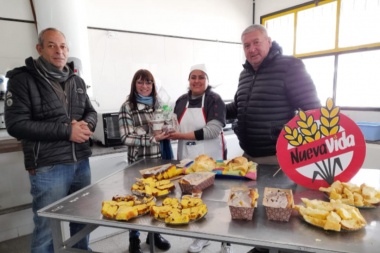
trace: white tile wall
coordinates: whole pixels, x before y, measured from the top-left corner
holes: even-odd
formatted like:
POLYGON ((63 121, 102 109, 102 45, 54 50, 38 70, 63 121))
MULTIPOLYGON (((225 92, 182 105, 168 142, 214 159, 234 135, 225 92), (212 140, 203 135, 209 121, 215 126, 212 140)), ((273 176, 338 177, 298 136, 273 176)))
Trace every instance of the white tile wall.
POLYGON ((0 235, 0 241, 4 241, 32 233, 34 227, 33 220, 33 214, 31 209, 28 209, 20 211, 3 215, 0 215, 0 222, 1 226, 0 235))

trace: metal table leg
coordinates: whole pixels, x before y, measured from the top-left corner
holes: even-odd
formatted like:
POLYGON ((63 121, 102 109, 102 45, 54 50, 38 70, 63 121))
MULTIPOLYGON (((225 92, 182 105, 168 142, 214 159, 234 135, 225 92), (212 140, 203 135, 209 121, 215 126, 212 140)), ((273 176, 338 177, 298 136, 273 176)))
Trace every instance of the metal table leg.
POLYGON ((148 233, 149 240, 150 252, 153 253, 155 252, 155 246, 154 233, 148 233))

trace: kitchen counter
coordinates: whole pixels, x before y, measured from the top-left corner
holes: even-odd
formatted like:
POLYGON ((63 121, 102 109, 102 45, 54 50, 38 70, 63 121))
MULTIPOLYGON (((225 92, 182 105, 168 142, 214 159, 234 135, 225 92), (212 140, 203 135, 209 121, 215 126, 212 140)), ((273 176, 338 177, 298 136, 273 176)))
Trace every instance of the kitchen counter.
MULTIPOLYGON (((22 150, 21 142, 17 140, 11 136, 7 133, 6 129, 0 129, 0 154, 2 153, 6 153, 20 151, 22 150)), ((95 142, 92 146, 92 152, 93 152, 92 156, 97 156, 110 154, 127 152, 127 147, 122 145, 120 146, 110 147, 106 147, 102 145, 95 142)), ((228 128, 224 130, 224 134, 226 137, 227 140, 229 136, 234 135, 234 133, 230 128, 229 130, 228 128)), ((380 145, 380 141, 367 141, 367 144, 373 144, 380 145)), ((176 140, 171 143, 176 144, 176 140)), ((233 152, 232 150, 229 150, 229 154, 230 153, 233 152)), ((227 145, 229 143, 228 139, 227 141, 227 145)))
MULTIPOLYGON (((0 154, 3 153, 7 153, 11 152, 20 151, 22 150, 21 142, 11 136, 7 133, 6 129, 0 129, 0 154)), ((121 146, 109 147, 102 146, 102 145, 95 142, 92 146, 92 150, 93 152, 92 156, 96 156, 109 154, 127 152, 127 147, 122 145, 121 146)), ((230 135, 235 133, 231 129, 227 129, 224 132, 225 136, 230 135)))
POLYGON ((7 153, 11 152, 20 151, 22 150, 21 142, 16 140, 17 139, 8 139, 4 140, 0 140, 0 153, 7 153))
MULTIPOLYGON (((11 136, 7 133, 6 129, 0 129, 0 154, 3 153, 7 153, 11 152, 20 151, 22 150, 21 142, 17 140, 11 136)), ((127 147, 122 145, 121 146, 109 147, 102 146, 102 145, 95 142, 92 146, 92 150, 93 152, 92 156, 96 156, 110 154, 118 153, 127 152, 127 147)), ((230 129, 225 129, 224 131, 224 135, 227 136, 232 135, 235 133, 230 129)), ((380 146, 380 141, 367 141, 368 144, 379 144, 380 146)))
MULTIPOLYGON (((1 129, 0 132, 0 154, 2 153, 6 153, 20 151, 22 150, 21 142, 11 136, 7 133, 6 129, 1 129)), ((109 154, 127 152, 127 148, 126 146, 106 147, 96 143, 94 143, 92 147, 92 152, 93 152, 92 156, 106 155, 109 154)))
POLYGON ((0 154, 3 153, 13 152, 22 150, 21 143, 21 142, 10 136, 9 135, 6 130, 7 129, 0 129, 0 154))

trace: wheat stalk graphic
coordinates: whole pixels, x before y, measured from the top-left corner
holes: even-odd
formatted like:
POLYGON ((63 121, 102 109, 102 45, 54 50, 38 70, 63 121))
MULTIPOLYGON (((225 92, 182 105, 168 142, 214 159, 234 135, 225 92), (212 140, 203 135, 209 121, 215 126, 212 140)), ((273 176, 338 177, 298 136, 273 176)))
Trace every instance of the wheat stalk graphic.
POLYGON ((313 115, 307 116, 304 111, 300 110, 298 114, 301 120, 296 121, 298 127, 292 128, 287 125, 285 125, 284 129, 286 133, 283 137, 288 140, 289 144, 295 147, 321 139, 321 138, 333 135, 339 132, 339 118, 340 107, 334 107, 333 99, 329 98, 326 103, 326 107, 321 107, 320 112, 321 112, 320 121, 320 125, 315 121, 313 115))
MULTIPOLYGON (((296 121, 297 126, 293 129, 287 125, 284 126, 285 135, 284 136, 290 145, 296 147, 318 140, 324 137, 335 135, 339 132, 340 127, 339 123, 340 119, 339 113, 341 108, 335 107, 332 99, 328 98, 326 102, 326 106, 320 109, 321 114, 319 120, 319 125, 312 115, 307 116, 305 112, 300 109, 298 115, 300 119, 296 121)), ((330 157, 326 162, 321 160, 323 167, 316 163, 315 163, 319 170, 315 171, 314 170, 312 182, 319 176, 323 178, 327 183, 332 184, 334 180, 336 167, 338 166, 342 171, 343 169, 341 163, 340 158, 335 158, 332 166, 331 164, 330 157)))

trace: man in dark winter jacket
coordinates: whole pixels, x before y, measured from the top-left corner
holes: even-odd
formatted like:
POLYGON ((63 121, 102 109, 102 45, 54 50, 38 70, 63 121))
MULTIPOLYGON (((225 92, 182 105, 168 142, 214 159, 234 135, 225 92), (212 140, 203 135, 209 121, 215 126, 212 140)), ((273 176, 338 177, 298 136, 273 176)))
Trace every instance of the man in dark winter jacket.
POLYGON ((317 94, 315 86, 304 65, 301 60, 291 56, 282 55, 282 49, 276 42, 272 42, 264 26, 254 24, 245 29, 241 38, 246 58, 243 70, 240 75, 238 88, 234 98, 234 101, 226 106, 227 119, 237 119, 236 127, 234 129, 245 157, 260 164, 278 164, 276 153, 276 143, 279 135, 284 125, 295 116, 298 109, 307 110, 318 108, 321 106, 317 94))
MULTIPOLYGON (((238 119, 234 130, 239 140, 239 143, 244 152, 243 156, 250 160, 261 164, 278 165, 276 153, 276 145, 278 137, 284 125, 295 116, 298 109, 307 110, 318 108, 321 106, 319 101, 314 83, 307 72, 304 65, 301 60, 290 56, 286 56, 282 55, 282 49, 276 42, 272 42, 264 26, 254 24, 244 30, 241 37, 246 58, 243 70, 240 75, 238 88, 232 103, 226 105, 226 115, 227 119, 238 119)), ((254 248, 247 253, 252 253, 269 252, 269 250, 264 248, 254 248)))
MULTIPOLYGON (((68 52, 65 36, 55 28, 49 28, 40 32, 36 48, 40 56, 38 59, 29 58, 25 60, 26 65, 7 72, 9 80, 6 94, 5 113, 6 126, 9 134, 22 141, 25 167, 29 174, 33 201, 32 205, 35 227, 33 233, 31 249, 31 253, 54 253, 52 235, 48 218, 38 216, 36 211, 90 184, 91 180, 89 161, 91 154, 89 139, 96 126, 97 121, 96 112, 92 106, 86 91, 86 86, 83 80, 72 72, 74 71, 67 66, 68 52)), ((88 236, 78 242, 74 247, 88 250, 88 236)), ((70 230, 71 236, 83 228, 82 224, 70 223, 70 230)))

